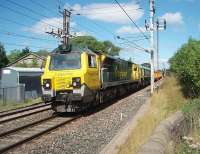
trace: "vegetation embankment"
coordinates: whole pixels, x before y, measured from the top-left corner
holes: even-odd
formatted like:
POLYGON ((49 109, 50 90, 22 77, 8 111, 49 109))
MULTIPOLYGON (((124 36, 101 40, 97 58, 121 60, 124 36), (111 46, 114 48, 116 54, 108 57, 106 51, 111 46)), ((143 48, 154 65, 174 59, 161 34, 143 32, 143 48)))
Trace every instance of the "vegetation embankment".
POLYGON ((199 97, 200 95, 200 41, 189 39, 188 43, 184 44, 174 55, 170 60, 169 63, 170 61, 171 70, 176 73, 177 76, 180 82, 183 89, 182 89, 186 97, 192 98, 199 97))
POLYGON ((137 127, 133 131, 126 144, 120 147, 120 153, 136 153, 141 145, 146 141, 151 134, 155 127, 160 121, 168 116, 175 111, 181 109, 184 113, 190 127, 188 135, 183 137, 181 140, 178 140, 174 143, 170 153, 183 154, 200 154, 200 91, 200 41, 192 39, 189 39, 187 43, 182 46, 174 55, 170 60, 170 70, 175 74, 175 78, 173 77, 167 77, 164 82, 163 86, 160 88, 159 92, 154 94, 152 98, 151 106, 148 112, 139 121, 137 127))
POLYGON ((190 40, 180 48, 170 60, 170 62, 171 70, 176 73, 177 76, 181 84, 184 95, 188 98, 188 102, 184 106, 182 110, 187 118, 190 129, 188 136, 184 137, 180 142, 176 144, 175 153, 182 154, 193 154, 200 153, 200 41, 192 39, 188 39, 190 40))
POLYGON ((25 102, 18 103, 14 102, 8 102, 4 103, 0 101, 0 112, 9 110, 23 107, 27 106, 41 102, 41 99, 39 98, 31 100, 25 100, 25 102))
POLYGON ((178 110, 180 110, 184 104, 186 100, 183 95, 181 91, 181 87, 178 82, 177 79, 173 76, 170 77, 166 77, 162 85, 159 89, 153 96, 151 100, 151 105, 147 112, 144 115, 144 116, 139 119, 138 122, 137 126, 133 129, 131 134, 125 144, 120 147, 119 148, 119 153, 122 154, 126 153, 127 154, 131 153, 132 154, 137 152, 142 144, 144 144, 152 133, 155 128, 159 123, 159 122, 167 117, 172 113, 173 113, 178 110))

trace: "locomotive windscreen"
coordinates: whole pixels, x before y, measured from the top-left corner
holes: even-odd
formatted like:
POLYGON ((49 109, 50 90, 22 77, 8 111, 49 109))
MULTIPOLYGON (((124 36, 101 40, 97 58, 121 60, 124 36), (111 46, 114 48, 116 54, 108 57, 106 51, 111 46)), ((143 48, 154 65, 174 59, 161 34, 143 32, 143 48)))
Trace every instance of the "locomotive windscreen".
POLYGON ((70 52, 72 53, 62 54, 55 54, 51 55, 51 60, 49 68, 51 70, 57 70, 74 69, 80 69, 81 67, 81 56, 79 52, 75 53, 77 52, 70 52))

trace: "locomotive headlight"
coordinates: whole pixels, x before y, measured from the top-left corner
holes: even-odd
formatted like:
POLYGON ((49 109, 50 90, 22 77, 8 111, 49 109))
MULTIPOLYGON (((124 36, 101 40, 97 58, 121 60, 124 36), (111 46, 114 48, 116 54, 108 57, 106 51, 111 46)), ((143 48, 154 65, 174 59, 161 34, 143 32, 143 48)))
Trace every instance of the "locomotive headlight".
POLYGON ((50 84, 48 83, 47 82, 45 86, 48 88, 50 87, 50 84))
POLYGON ((46 89, 51 89, 51 80, 49 79, 44 79, 43 82, 43 88, 46 89))
POLYGON ((72 86, 76 88, 82 87, 81 86, 81 78, 79 77, 74 77, 76 78, 72 78, 72 86))

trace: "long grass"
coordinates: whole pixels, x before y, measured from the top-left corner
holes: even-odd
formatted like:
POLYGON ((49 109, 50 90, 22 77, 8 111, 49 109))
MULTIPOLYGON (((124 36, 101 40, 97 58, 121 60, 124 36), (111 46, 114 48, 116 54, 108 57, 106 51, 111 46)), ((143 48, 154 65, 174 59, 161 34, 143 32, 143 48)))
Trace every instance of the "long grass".
POLYGON ((188 126, 189 124, 190 128, 189 132, 187 136, 188 137, 192 139, 191 143, 187 143, 186 141, 182 140, 178 143, 176 143, 176 147, 175 152, 177 154, 200 154, 200 148, 198 144, 200 144, 200 99, 195 99, 188 101, 188 103, 184 105, 183 110, 184 113, 188 121, 188 126), (198 147, 194 148, 190 147, 191 145, 195 145, 193 147, 196 145, 198 145, 198 147))
POLYGON ((185 101, 186 101, 181 91, 181 88, 178 82, 175 77, 171 76, 173 77, 166 77, 163 82, 162 86, 159 88, 158 92, 155 92, 151 99, 151 105, 149 109, 144 115, 144 116, 139 119, 138 122, 137 126, 133 129, 131 134, 125 144, 120 147, 119 148, 119 154, 133 154, 137 152, 141 146, 141 145, 145 143, 152 133, 155 128, 159 123, 160 121, 164 119, 172 113, 173 113, 178 110, 181 109, 185 101))

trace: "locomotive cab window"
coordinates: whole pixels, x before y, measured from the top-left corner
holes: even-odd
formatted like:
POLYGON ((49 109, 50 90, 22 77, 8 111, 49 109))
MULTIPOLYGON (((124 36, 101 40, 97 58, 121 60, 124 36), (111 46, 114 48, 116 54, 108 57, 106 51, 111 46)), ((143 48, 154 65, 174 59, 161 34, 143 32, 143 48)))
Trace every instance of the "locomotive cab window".
POLYGON ((96 62, 96 56, 94 55, 88 55, 88 66, 91 68, 96 68, 97 67, 96 62))
POLYGON ((75 53, 59 54, 51 55, 51 60, 49 68, 51 70, 58 70, 73 69, 80 69, 81 67, 81 57, 80 53, 73 52, 75 53))

